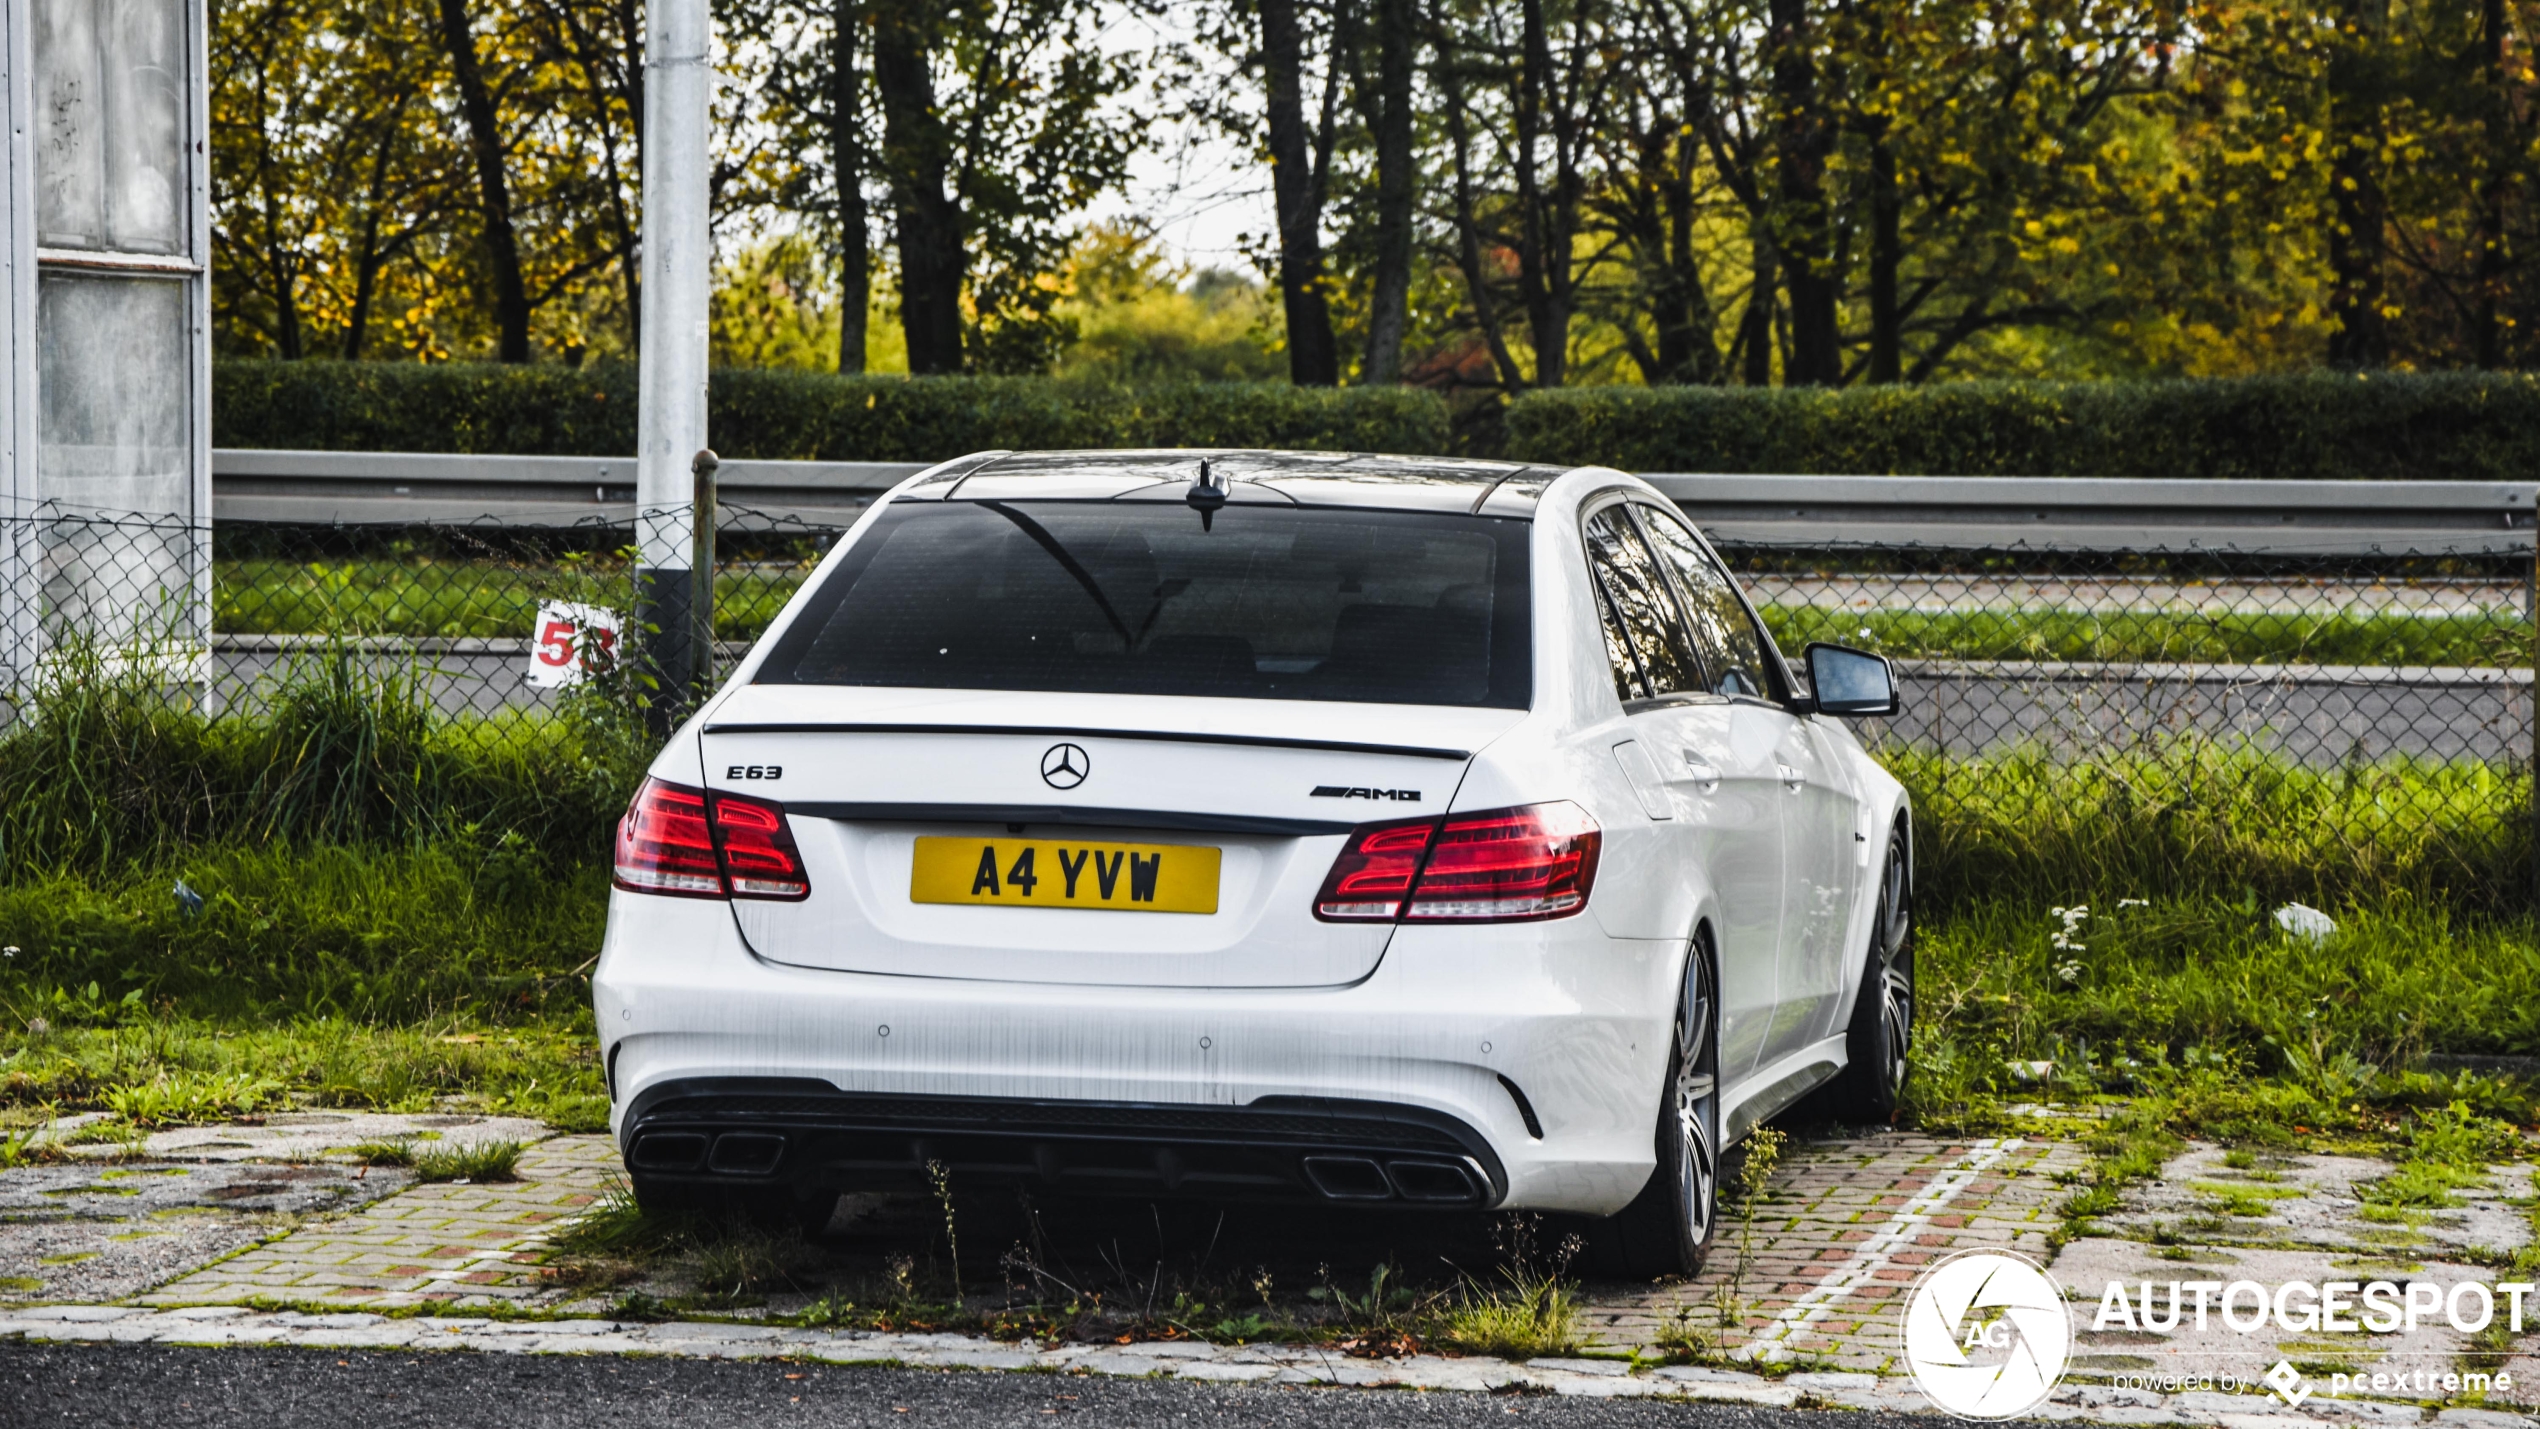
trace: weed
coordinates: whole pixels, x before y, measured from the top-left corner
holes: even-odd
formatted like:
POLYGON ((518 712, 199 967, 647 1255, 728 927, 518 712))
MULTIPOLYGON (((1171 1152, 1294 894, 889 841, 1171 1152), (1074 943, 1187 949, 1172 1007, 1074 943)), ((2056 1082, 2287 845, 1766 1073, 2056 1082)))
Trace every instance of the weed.
POLYGON ((349 1154, 364 1166, 411 1167, 415 1164, 414 1140, 410 1137, 382 1140, 371 1140, 358 1143, 349 1148, 349 1154))
POLYGON ((0 1171, 36 1163, 63 1159, 63 1153, 58 1143, 46 1137, 45 1129, 41 1124, 0 1133, 0 1171))
POLYGON ((254 1112, 273 1100, 280 1089, 278 1082, 244 1073, 202 1073, 164 1068, 150 1081, 106 1089, 98 1100, 133 1127, 159 1127, 217 1120, 254 1112))
POLYGON ((1322 1283, 1307 1290, 1307 1298, 1326 1309, 1325 1328, 1336 1333, 1343 1347, 1375 1354, 1405 1352, 1417 1345, 1411 1316, 1417 1302, 1413 1289, 1404 1283, 1400 1268, 1387 1261, 1372 1268, 1365 1292, 1355 1294, 1331 1280, 1326 1270, 1322 1283))
POLYGON ((951 1189, 949 1168, 939 1161, 929 1160, 925 1168, 931 1190, 936 1199, 942 1215, 955 1296, 961 1294, 961 1272, 956 1219, 951 1189))
POLYGON ((409 1164, 415 1169, 418 1179, 425 1182, 467 1181, 472 1182, 508 1182, 518 1180, 517 1163, 525 1147, 511 1139, 489 1139, 446 1147, 427 1147, 411 1151, 409 1164))
POLYGON ((1506 1259, 1495 1281, 1462 1276, 1440 1316, 1442 1337, 1467 1351, 1520 1358, 1575 1352, 1582 1340, 1579 1299, 1564 1277, 1582 1244, 1577 1235, 1566 1236, 1546 1254, 1539 1248, 1540 1218, 1523 1213, 1503 1216, 1494 1225, 1494 1238, 1506 1259))
POLYGON ((799 1257, 800 1242, 787 1246, 777 1237, 749 1227, 736 1227, 702 1241, 690 1253, 699 1292, 705 1303, 724 1306, 739 1305, 786 1279, 787 1263, 799 1257))

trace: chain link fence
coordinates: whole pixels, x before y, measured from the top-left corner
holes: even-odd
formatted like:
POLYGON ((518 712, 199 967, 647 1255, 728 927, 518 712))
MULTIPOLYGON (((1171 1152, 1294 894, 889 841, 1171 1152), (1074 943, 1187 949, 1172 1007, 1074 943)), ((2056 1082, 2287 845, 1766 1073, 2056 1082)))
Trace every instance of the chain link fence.
POLYGON ((2050 838, 2068 866, 2077 847, 2145 839, 2164 847, 2170 867, 2120 867, 2145 885, 2185 877, 2211 885, 2242 879, 2273 894, 2336 896, 2360 880, 2508 907, 2530 899, 2534 740, 2532 557, 2389 554, 2325 557, 2193 549, 2078 552, 2023 548, 1908 549, 1865 543, 1824 550, 1753 546, 1725 550, 1788 653, 1818 639, 1878 650, 1897 662, 1904 698, 1896 718, 1864 722, 1864 738, 1913 786, 1924 828, 1944 834, 1962 878, 2021 875, 2024 848, 2050 838))
MULTIPOLYGON (((2079 553, 2021 548, 1910 548, 1865 541, 1832 547, 1723 546, 1787 653, 1818 639, 1876 650, 1896 659, 1906 695, 1902 713, 1862 731, 1914 788, 1924 825, 1962 837, 2085 818, 2194 824, 2232 817, 2296 828, 2309 840, 2291 858, 2433 858, 2451 880, 2499 878, 2528 848, 2534 739, 2531 557, 2378 555, 2333 558, 2154 550, 2079 553)), ((110 667, 160 683, 170 698, 219 719, 257 712, 307 654, 349 650, 400 675, 449 736, 500 738, 504 727, 557 711, 571 687, 539 679, 540 611, 553 605, 625 612, 633 606, 631 531, 625 524, 521 525, 497 521, 325 527, 224 523, 209 531, 151 519, 56 511, 0 526, 0 591, 27 589, 13 574, 35 568, 38 609, 0 608, 0 664, 11 665, 0 722, 24 716, 45 675, 25 652, 85 639, 110 667)), ((719 528, 715 618, 719 668, 731 668, 844 529, 727 505, 719 528)))

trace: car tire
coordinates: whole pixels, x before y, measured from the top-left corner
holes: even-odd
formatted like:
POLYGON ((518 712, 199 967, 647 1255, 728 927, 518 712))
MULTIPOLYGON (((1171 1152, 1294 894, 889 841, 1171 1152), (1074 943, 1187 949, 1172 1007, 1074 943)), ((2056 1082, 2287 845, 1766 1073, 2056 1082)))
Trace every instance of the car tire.
POLYGON ((1909 1070, 1915 996, 1913 935, 1908 835, 1900 823, 1889 839, 1861 982, 1847 1034, 1847 1066, 1819 1100, 1819 1107, 1831 1120, 1888 1124, 1897 1116, 1909 1070))
POLYGON ((1687 967, 1655 1136, 1656 1169, 1637 1197, 1622 1211, 1589 1224, 1590 1265, 1603 1276, 1635 1281, 1697 1274, 1713 1244, 1718 1226, 1720 1138, 1717 965, 1707 930, 1696 939, 1687 967))

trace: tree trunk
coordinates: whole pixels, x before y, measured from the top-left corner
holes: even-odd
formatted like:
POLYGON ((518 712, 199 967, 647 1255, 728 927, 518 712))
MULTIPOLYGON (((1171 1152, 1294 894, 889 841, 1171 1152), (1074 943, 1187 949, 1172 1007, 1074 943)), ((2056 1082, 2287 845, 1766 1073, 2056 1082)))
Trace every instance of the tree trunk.
POLYGON ((282 360, 298 360, 305 355, 300 317, 296 299, 296 263, 294 255, 283 249, 282 240, 269 229, 269 240, 274 246, 269 250, 268 267, 276 302, 276 353, 282 360))
POLYGON ((1441 18, 1431 18, 1436 83, 1439 91, 1452 166, 1452 213, 1457 241, 1457 264, 1501 388, 1512 393, 1522 388, 1523 376, 1506 341, 1482 237, 1470 122, 1466 101, 1463 75, 1452 41, 1452 33, 1441 18))
POLYGON ((1326 292, 1319 232, 1322 206, 1319 176, 1311 160, 1311 137, 1302 109, 1302 43, 1296 0, 1259 0, 1262 52, 1267 100, 1267 130, 1280 249, 1280 276, 1292 381, 1298 386, 1333 386, 1338 382, 1338 359, 1326 292))
MULTIPOLYGON (((621 64, 629 110, 630 133, 635 145, 633 160, 638 195, 642 185, 645 88, 644 84, 642 19, 635 0, 618 0, 619 35, 624 46, 621 64)), ((626 345, 630 357, 640 353, 641 315, 641 269, 639 235, 630 235, 629 245, 619 261, 625 296, 626 345)))
POLYGON ((860 7, 856 0, 835 0, 833 13, 832 158, 837 194, 837 219, 840 240, 841 300, 838 372, 857 375, 865 370, 871 267, 867 204, 861 187, 865 170, 860 119, 861 85, 856 61, 860 7))
POLYGON ((342 354, 345 361, 360 361, 366 344, 368 320, 375 296, 377 277, 383 262, 373 251, 376 239, 377 222, 375 218, 365 218, 362 254, 356 265, 355 293, 345 332, 342 354))
MULTIPOLYGON (((361 236, 355 263, 355 288, 344 337, 343 356, 346 361, 359 360, 366 344, 368 322, 375 295, 378 275, 385 261, 379 250, 380 213, 385 203, 393 142, 387 133, 382 134, 373 157, 372 172, 360 230, 361 236)), ((402 105, 395 113, 402 114, 402 105)))
MULTIPOLYGON (((1544 0, 1522 0, 1520 11, 1521 56, 1515 106, 1516 145, 1514 182, 1521 211, 1517 254, 1522 297, 1527 310, 1529 338, 1535 357, 1534 384, 1547 389, 1565 384, 1567 355, 1569 234, 1559 220, 1566 195, 1545 193, 1537 166, 1537 146, 1546 131, 1546 87, 1551 79, 1552 62, 1544 0)), ((1554 189, 1563 188, 1562 177, 1556 176, 1554 189)))
POLYGON ((1790 360, 1783 377, 1789 385, 1833 385, 1842 379, 1837 307, 1839 288, 1824 180, 1836 133, 1821 107, 1805 0, 1770 0, 1771 83, 1774 95, 1778 188, 1774 235, 1782 256, 1789 294, 1790 360))
POLYGON ((1413 253, 1413 210, 1417 180, 1414 155, 1413 74, 1416 59, 1415 0, 1376 0, 1379 112, 1375 128, 1377 178, 1375 260, 1363 382, 1398 382, 1408 322, 1407 305, 1413 253))
POLYGON ((901 310, 910 373, 920 375, 954 373, 962 367, 962 316, 960 302, 966 267, 962 212, 946 188, 951 152, 950 136, 938 110, 932 82, 930 42, 938 16, 927 0, 895 0, 877 7, 874 31, 874 82, 885 120, 883 165, 892 193, 901 272, 901 310))
POLYGON ((439 0, 441 27, 470 140, 470 149, 477 175, 487 263, 493 291, 499 360, 508 363, 528 362, 531 309, 510 205, 505 155, 494 103, 482 73, 464 0, 439 0))
POLYGON ((1869 293, 1871 316, 1871 339, 1868 380, 1879 385, 1901 381, 1901 318, 1898 299, 1898 273, 1901 255, 1900 224, 1901 202, 1893 152, 1883 131, 1873 137, 1869 157, 1871 196, 1871 246, 1869 258, 1869 293))
POLYGON ((1695 242, 1700 219, 1694 197, 1694 173, 1699 163, 1698 142, 1690 133, 1681 133, 1662 157, 1658 175, 1664 207, 1665 259, 1659 292, 1655 295, 1660 381, 1671 384, 1716 385, 1722 380, 1721 359, 1714 332, 1717 317, 1703 283, 1695 242))
POLYGON ((2509 260, 2506 225, 2509 194, 2516 161, 2512 101, 2505 70, 2507 23, 2504 0, 2482 0, 2478 87, 2482 97, 2485 172, 2481 175, 2478 211, 2474 350, 2479 367, 2496 370, 2507 365, 2501 307, 2509 260))
POLYGON ((1774 319, 1780 264, 1769 244, 1759 239, 1752 246, 1750 295, 1742 316, 1737 343, 1743 355, 1741 381, 1744 386, 1761 388, 1771 384, 1774 319))
POLYGON ((2330 314, 2339 324, 2328 345, 2333 366, 2381 367, 2390 359, 2383 264, 2388 208, 2380 171, 2381 125, 2381 56, 2388 0, 2350 0, 2341 7, 2341 30, 2328 65, 2333 216, 2327 247, 2332 279, 2330 314))

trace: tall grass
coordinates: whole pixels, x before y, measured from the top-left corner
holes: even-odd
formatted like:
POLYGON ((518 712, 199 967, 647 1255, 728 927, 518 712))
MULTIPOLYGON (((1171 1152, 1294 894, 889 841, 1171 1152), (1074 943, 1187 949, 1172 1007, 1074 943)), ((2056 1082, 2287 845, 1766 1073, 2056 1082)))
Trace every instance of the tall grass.
POLYGON ((432 712, 428 665, 339 643, 296 656, 275 673, 254 713, 206 714, 147 665, 76 644, 65 645, 0 739, 0 878, 158 863, 210 843, 413 844, 476 829, 512 834, 559 861, 587 861, 600 847, 652 748, 637 724, 596 698, 568 702, 561 713, 451 719, 432 712))
POLYGON ((391 1028, 337 1018, 306 1018, 255 1026, 176 1015, 136 1017, 123 1026, 63 1028, 26 1016, 23 996, 0 992, 0 1103, 68 1110, 135 1102, 134 1089, 165 1088, 151 1106, 177 1108, 175 1114, 223 1115, 296 1101, 329 1108, 430 1111, 452 1096, 466 1096, 477 1110, 539 1117, 574 1130, 605 1126, 607 1105, 595 1046, 586 1025, 526 1025, 494 1033, 447 1033, 442 1023, 391 1028))
POLYGON ((606 871, 591 859, 565 864, 537 855, 523 841, 460 835, 421 844, 383 847, 220 844, 182 851, 161 862, 84 874, 31 874, 0 883, 0 944, 18 949, 0 965, 0 1005, 65 1026, 118 1019, 128 997, 142 1010, 176 1008, 194 1015, 244 1020, 321 1016, 390 1023, 453 1018, 500 1023, 578 1012, 588 990, 572 973, 598 952, 605 917, 606 871), (196 913, 172 893, 179 879, 204 901, 196 913))
POLYGON ((1916 808, 1918 895, 1927 908, 1949 910, 1999 900, 2044 907, 2159 893, 2316 903, 2395 897, 2444 902, 2462 910, 2515 911, 2531 908, 2534 891, 2531 779, 2482 764, 2391 759, 2323 768, 2300 765, 2216 740, 2184 736, 2062 759, 2034 747, 1971 760, 1903 749, 1880 756, 1908 787, 1916 808))

